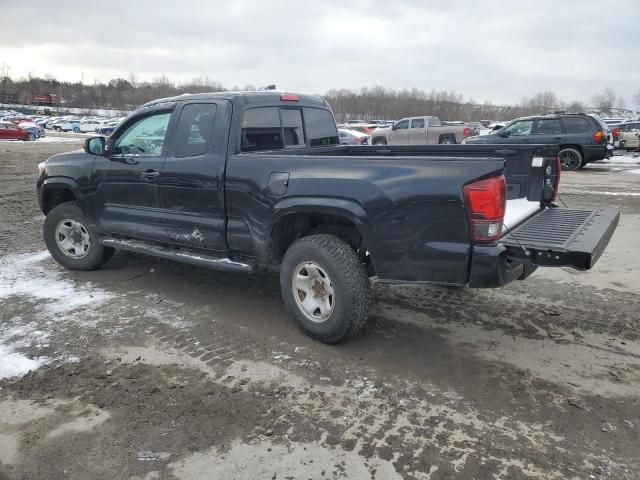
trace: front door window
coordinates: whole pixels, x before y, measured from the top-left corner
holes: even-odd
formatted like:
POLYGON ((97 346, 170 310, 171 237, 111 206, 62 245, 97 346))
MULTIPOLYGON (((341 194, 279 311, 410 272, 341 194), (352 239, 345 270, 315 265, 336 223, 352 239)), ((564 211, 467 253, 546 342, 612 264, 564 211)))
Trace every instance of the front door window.
POLYGON ((116 141, 111 155, 131 155, 157 157, 161 156, 166 136, 167 129, 172 112, 163 112, 147 116, 133 123, 116 141))

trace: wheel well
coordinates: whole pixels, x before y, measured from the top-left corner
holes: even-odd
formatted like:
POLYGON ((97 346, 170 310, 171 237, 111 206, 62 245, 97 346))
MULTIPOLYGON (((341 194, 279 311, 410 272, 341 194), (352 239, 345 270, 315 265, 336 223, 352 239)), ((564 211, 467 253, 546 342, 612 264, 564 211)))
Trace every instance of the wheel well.
POLYGON ((572 148, 578 151, 581 155, 584 161, 584 151, 582 147, 583 146, 572 144, 563 144, 559 146, 560 150, 567 148, 572 148))
POLYGON ((361 233, 353 222, 344 216, 321 213, 303 213, 285 214, 274 227, 271 234, 270 253, 272 259, 279 263, 290 245, 300 238, 316 234, 331 234, 343 240, 352 247, 369 267, 371 263, 361 233))
POLYGON ((445 133, 447 134, 440 134, 439 137, 439 142, 443 140, 444 139, 451 139, 455 142, 456 142, 456 138, 455 134, 449 133, 445 133))
POLYGON ((70 189, 64 188, 48 188, 43 194, 43 210, 46 216, 53 208, 60 204, 76 200, 74 193, 70 189))

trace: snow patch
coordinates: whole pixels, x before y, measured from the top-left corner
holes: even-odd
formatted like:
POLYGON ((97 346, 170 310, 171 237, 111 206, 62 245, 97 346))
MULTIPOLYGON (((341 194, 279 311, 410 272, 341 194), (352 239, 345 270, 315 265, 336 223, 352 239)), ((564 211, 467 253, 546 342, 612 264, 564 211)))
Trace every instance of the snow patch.
POLYGON ((38 368, 43 364, 46 363, 46 359, 31 359, 21 354, 13 352, 4 345, 0 344, 0 379, 12 378, 22 376, 38 368))
POLYGON ((64 279, 59 273, 51 271, 38 264, 51 256, 47 250, 35 254, 17 255, 6 256, 0 259, 0 299, 16 296, 28 297, 37 300, 47 300, 43 307, 52 313, 67 312, 83 306, 98 304, 110 299, 113 295, 94 287, 90 283, 78 284, 64 279))

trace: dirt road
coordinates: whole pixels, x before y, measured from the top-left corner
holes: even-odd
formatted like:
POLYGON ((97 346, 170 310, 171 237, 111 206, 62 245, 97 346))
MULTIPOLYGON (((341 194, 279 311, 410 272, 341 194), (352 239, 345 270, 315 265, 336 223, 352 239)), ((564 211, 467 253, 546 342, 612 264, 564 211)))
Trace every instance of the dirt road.
POLYGON ((459 290, 418 286, 393 287, 374 285, 374 308, 366 333, 344 345, 332 347, 313 342, 299 333, 283 309, 276 276, 220 273, 120 252, 99 272, 66 272, 47 255, 40 235, 43 221, 35 197, 36 164, 54 153, 80 148, 78 139, 65 142, 0 143, 0 378, 0 469, 11 479, 172 479, 419 479, 640 479, 640 289, 640 158, 620 157, 562 177, 562 200, 573 207, 615 203, 622 208, 621 223, 608 249, 593 271, 538 270, 531 278, 499 290, 459 290))

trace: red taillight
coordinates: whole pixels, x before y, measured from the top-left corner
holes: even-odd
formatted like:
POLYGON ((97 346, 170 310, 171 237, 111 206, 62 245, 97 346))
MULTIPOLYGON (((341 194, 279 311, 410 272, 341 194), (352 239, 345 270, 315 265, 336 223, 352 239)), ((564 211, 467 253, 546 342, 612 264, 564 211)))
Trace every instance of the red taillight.
POLYGON ((501 176, 479 181, 466 185, 463 190, 471 239, 474 242, 487 244, 493 243, 501 236, 506 206, 507 187, 505 176, 501 176))
POLYGON ((600 144, 604 141, 605 137, 604 131, 598 130, 594 135, 593 139, 596 144, 600 144))
POLYGON ((612 135, 615 140, 617 140, 619 138, 620 134, 620 129, 618 128, 614 128, 612 131, 612 135))
POLYGON ((466 127, 464 127, 463 131, 463 135, 465 138, 469 136, 471 136, 472 133, 470 128, 466 127))
POLYGON ((282 102, 283 101, 294 101, 296 102, 300 100, 300 99, 298 95, 290 94, 281 94, 280 98, 282 102))

